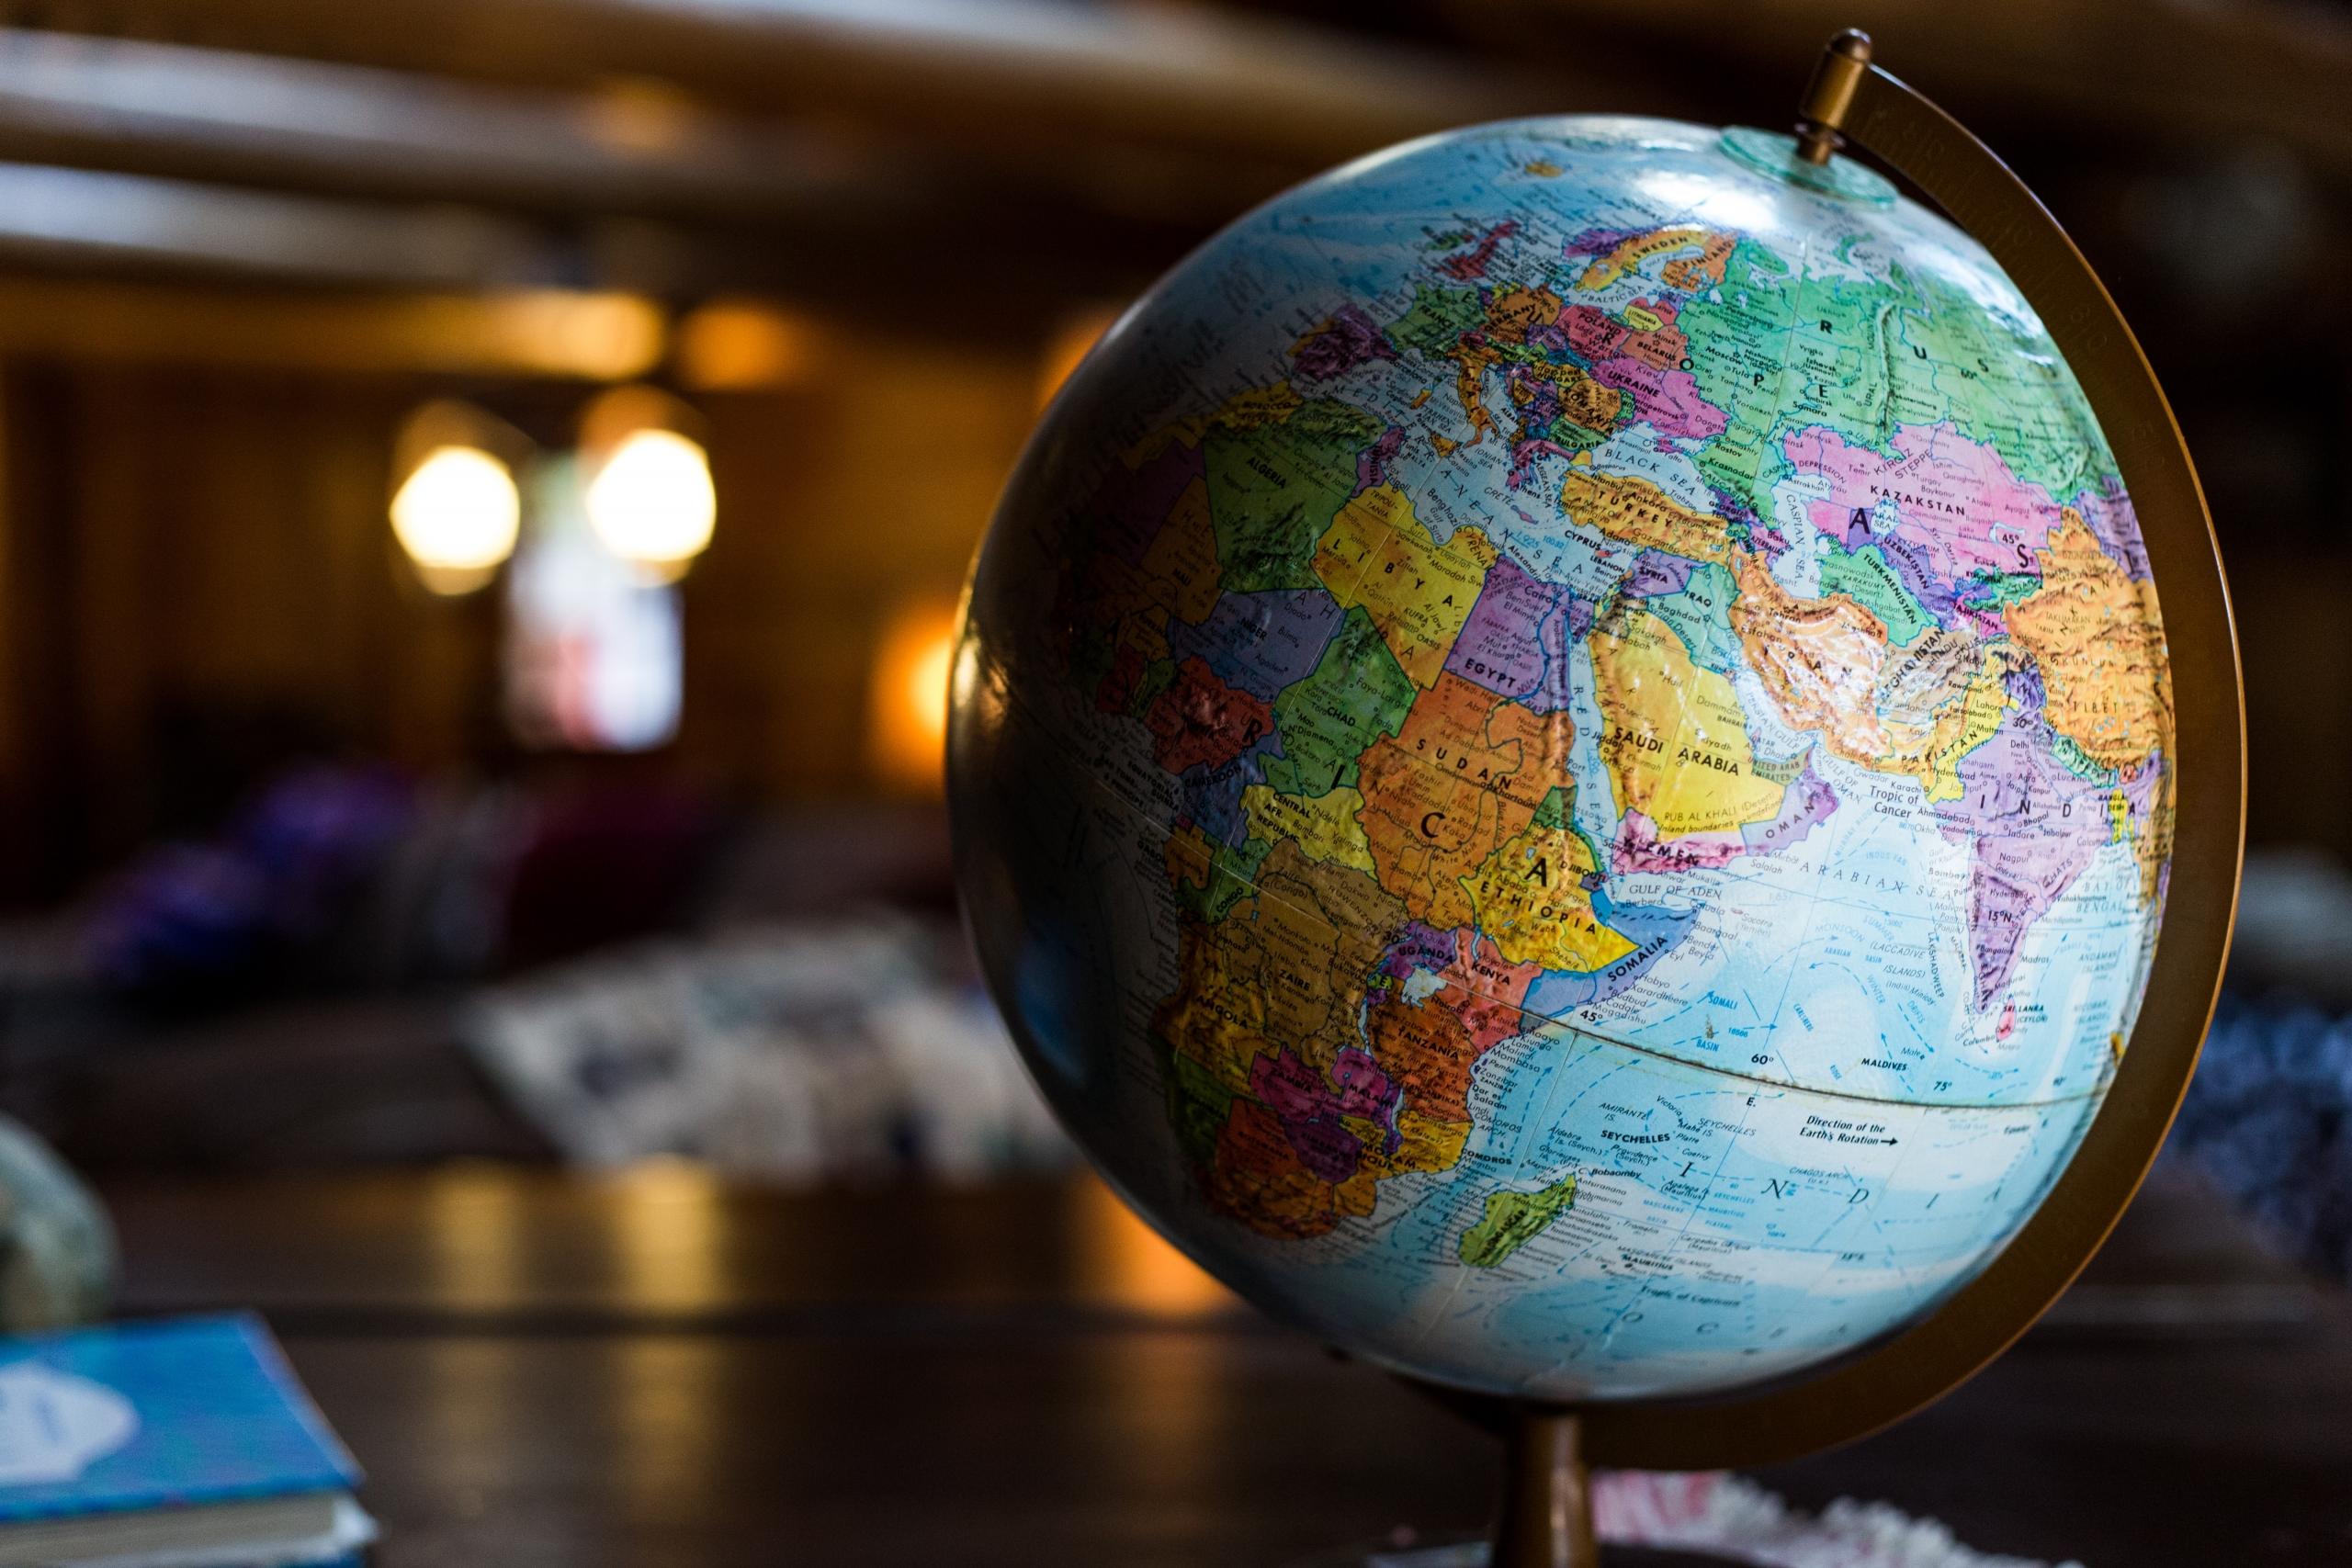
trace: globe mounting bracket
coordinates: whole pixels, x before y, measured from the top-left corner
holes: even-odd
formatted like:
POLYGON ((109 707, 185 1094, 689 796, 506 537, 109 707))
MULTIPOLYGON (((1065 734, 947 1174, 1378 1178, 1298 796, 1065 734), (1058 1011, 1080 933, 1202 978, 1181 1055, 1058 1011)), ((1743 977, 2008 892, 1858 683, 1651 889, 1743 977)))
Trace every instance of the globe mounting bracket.
POLYGON ((1818 62, 1801 101, 1796 130, 1799 154, 1808 164, 1826 165, 1846 141, 1842 129, 1871 68, 1871 41, 1868 34, 1857 29, 1846 29, 1831 40, 1818 62))

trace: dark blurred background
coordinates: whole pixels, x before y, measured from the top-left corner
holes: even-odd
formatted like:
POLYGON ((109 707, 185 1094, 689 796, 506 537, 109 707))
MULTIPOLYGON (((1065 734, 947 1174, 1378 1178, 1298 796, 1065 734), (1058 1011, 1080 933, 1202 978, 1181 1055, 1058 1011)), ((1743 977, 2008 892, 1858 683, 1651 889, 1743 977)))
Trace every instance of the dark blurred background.
POLYGON ((2352 423, 2352 11, 2337 5, 1993 0, 1986 4, 967 4, 931 0, 59 0, 0 6, 0 1101, 91 1171, 287 1168, 484 1156, 611 1166, 667 1153, 780 1181, 988 1176, 1065 1160, 970 983, 954 924, 938 782, 939 682, 958 581, 1035 411, 1124 299, 1244 206, 1342 158, 1425 130, 1531 111, 1618 111, 1782 126, 1821 40, 1847 24, 2008 156, 2076 235, 2141 332, 2199 460, 2243 612, 2258 879, 2246 1005, 2340 1006, 2352 834, 2352 502, 2341 470, 2352 423))

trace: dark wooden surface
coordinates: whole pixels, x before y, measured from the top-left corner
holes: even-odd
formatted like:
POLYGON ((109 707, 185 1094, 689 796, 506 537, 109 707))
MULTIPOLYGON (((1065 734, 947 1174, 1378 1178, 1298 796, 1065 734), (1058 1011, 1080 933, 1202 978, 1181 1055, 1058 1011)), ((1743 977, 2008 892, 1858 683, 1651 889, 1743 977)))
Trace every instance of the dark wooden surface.
MULTIPOLYGON (((370 1472, 364 1498, 385 1524, 384 1565, 810 1564, 837 1565, 1277 1564, 1405 1526, 1442 1532, 1481 1523, 1498 1451, 1396 1382, 1263 1324, 1163 1248, 1091 1184, 807 1196, 731 1190, 683 1168, 590 1180, 489 1167, 419 1174, 115 1187, 132 1312, 260 1307, 321 1404, 370 1472)), ((1870 1496, 1945 1520, 1975 1547, 2105 1567, 2352 1563, 2352 1330, 2338 1302, 2266 1257, 2209 1196, 2173 1182, 2148 1198, 2063 1311, 1976 1382, 1894 1432, 1758 1477, 1802 1506, 1870 1496)))

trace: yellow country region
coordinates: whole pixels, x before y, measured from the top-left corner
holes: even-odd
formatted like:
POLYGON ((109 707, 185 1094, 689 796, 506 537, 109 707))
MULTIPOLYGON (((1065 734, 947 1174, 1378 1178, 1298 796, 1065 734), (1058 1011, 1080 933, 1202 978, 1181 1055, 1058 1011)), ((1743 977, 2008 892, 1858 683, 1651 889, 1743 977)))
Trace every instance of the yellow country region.
POLYGON ((1579 836, 1562 829, 1532 828, 1504 843, 1474 875, 1464 879, 1479 927, 1507 961, 1535 964, 1546 969, 1589 973, 1634 951, 1633 942, 1600 922, 1582 879, 1596 869, 1589 849, 1579 836))
POLYGON ((1353 975, 1341 964, 1341 936, 1314 901, 1311 889, 1295 881, 1268 877, 1255 899, 1238 906, 1220 927, 1231 931, 1228 940, 1254 947, 1260 956, 1258 975, 1269 1035, 1295 1049, 1312 1066, 1328 1070, 1352 1021, 1353 975))
POLYGON ((1195 446, 1212 426, 1245 431, 1287 421, 1305 401, 1286 381, 1238 392, 1212 414, 1175 420, 1157 428, 1133 444, 1121 456, 1129 468, 1138 468, 1157 457, 1173 442, 1195 446))
POLYGON ((1727 561, 1730 547, 1724 521, 1719 517, 1692 512, 1674 502, 1657 485, 1635 477, 1595 474, 1587 462, 1571 464, 1559 498, 1571 521, 1597 528, 1608 536, 1639 547, 1655 548, 1694 560, 1720 563, 1727 561))
POLYGON ((1498 553, 1476 527, 1461 527, 1441 547, 1414 514, 1409 499, 1392 484, 1365 490, 1342 507, 1318 544, 1313 568, 1342 607, 1363 606, 1408 678, 1425 690, 1434 684, 1498 553))
POLYGON ((2101 766, 2121 769, 2168 747, 2172 717, 2165 645, 2152 583, 2135 583, 2104 550, 2079 514, 2068 507, 2041 553, 2043 587, 2008 608, 2005 617, 2013 637, 2034 657, 2043 674, 2050 723, 2101 766))
POLYGON ((1307 860, 1334 863, 1370 873, 1375 870, 1369 841, 1357 816, 1364 807, 1363 797, 1358 789, 1342 787, 1317 798, 1277 794, 1270 785, 1259 784, 1247 787, 1241 796, 1241 807, 1250 825, 1250 836, 1272 843, 1293 839, 1307 860))
POLYGON ((1939 710, 1916 771, 1929 802, 1959 799, 1964 792, 1957 772, 1961 760, 1993 736, 2009 703, 2006 681, 2010 660, 1999 649, 1985 649, 1977 671, 1961 698, 1939 710))
POLYGON ((1258 978, 1258 956, 1230 942, 1222 926, 1187 925, 1181 944, 1179 986, 1156 1014, 1155 1028, 1172 1048, 1195 1061, 1219 1084, 1236 1092, 1248 1092, 1254 1058, 1272 1048, 1266 1038, 1266 1016, 1258 978))
POLYGON ((1651 820, 1661 839, 1669 840, 1694 833, 1730 831, 1747 823, 1771 820, 1780 811, 1785 786, 1758 775, 1744 711, 1728 679, 1693 664, 1681 639, 1667 624, 1645 611, 1611 615, 1589 637, 1598 701, 1606 723, 1600 744, 1623 810, 1638 810, 1651 820))
POLYGON ((1544 288, 1521 286, 1500 289, 1490 298, 1487 307, 1487 319, 1490 328, 1498 335, 1513 342, 1521 338, 1530 330, 1550 324, 1559 316, 1562 301, 1544 288))
POLYGON ((1343 1118, 1343 1125, 1357 1135, 1363 1147, 1363 1161, 1355 1174, 1337 1190, 1335 1206, 1347 1214, 1370 1214, 1375 1203, 1377 1183, 1399 1175, 1450 1170, 1460 1163, 1473 1123, 1435 1122, 1408 1107, 1401 1108, 1396 1115, 1397 1148, 1386 1150, 1387 1128, 1354 1118, 1343 1118))
POLYGON ((1741 592, 1732 606, 1731 620, 1762 683, 1791 727, 1819 731, 1832 753, 1871 770, 1917 778, 1929 802, 1957 798, 1962 794, 1957 770, 1962 759, 1994 734, 2009 703, 2006 679, 2014 659, 2003 647, 1985 647, 1963 634, 1935 627, 1901 651, 1890 649, 1883 623, 1871 612, 1842 593, 1816 600, 1798 600, 1779 585, 1758 557, 1743 554, 1736 565, 1741 592))
POLYGON ((2175 822, 2174 782, 2170 767, 2160 761, 2147 764, 2166 767, 2148 818, 2134 839, 2132 846, 2141 878, 2143 901, 2154 903, 2165 866, 2168 863, 2172 849, 2175 822))
MULTIPOLYGON (((1602 385, 1577 366, 1564 365, 1542 367, 1536 373, 1551 381, 1558 392, 1560 411, 1575 423, 1589 430, 1606 431, 1613 426, 1624 405, 1623 392, 1602 385)), ((1515 404, 1524 405, 1534 401, 1535 389, 1530 380, 1513 379, 1510 394, 1515 404)))
POLYGON ((1183 490, 1144 557, 1143 570, 1161 584, 1164 603, 1182 621, 1197 626, 1213 612, 1219 593, 1221 570, 1217 556, 1217 542, 1204 480, 1195 479, 1183 490))

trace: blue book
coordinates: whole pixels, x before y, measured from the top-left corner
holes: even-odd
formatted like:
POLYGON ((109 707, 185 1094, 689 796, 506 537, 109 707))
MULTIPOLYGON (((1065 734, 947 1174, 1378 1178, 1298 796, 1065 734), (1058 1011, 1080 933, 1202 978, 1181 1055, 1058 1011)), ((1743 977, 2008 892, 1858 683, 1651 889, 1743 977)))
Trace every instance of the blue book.
POLYGON ((354 1561, 374 1530, 351 1496, 359 1471, 302 1390, 258 1319, 242 1315, 141 1323, 0 1339, 0 1564, 137 1563, 141 1568, 284 1568, 354 1561))

